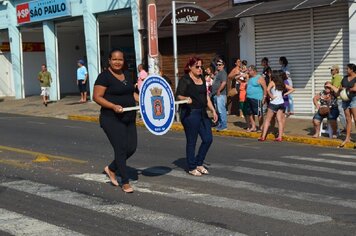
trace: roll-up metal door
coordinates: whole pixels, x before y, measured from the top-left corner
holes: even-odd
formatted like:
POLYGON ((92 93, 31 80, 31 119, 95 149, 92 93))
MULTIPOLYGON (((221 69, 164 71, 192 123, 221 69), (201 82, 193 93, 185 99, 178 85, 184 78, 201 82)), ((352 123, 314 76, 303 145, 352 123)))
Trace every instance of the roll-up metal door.
POLYGON ((313 14, 314 36, 314 48, 315 84, 316 92, 323 90, 323 84, 331 79, 330 67, 335 64, 339 65, 340 69, 340 74, 345 74, 345 67, 348 62, 349 64, 349 40, 348 33, 349 35, 348 18, 348 6, 346 1, 338 1, 340 2, 329 7, 315 8, 313 14))
POLYGON ((282 67, 279 64, 279 57, 284 56, 288 59, 291 76, 293 81, 293 85, 296 90, 293 95, 294 97, 294 108, 296 113, 311 113, 312 79, 312 69, 313 71, 311 49, 312 45, 311 36, 311 14, 310 10, 303 10, 299 11, 273 14, 255 17, 255 36, 256 58, 256 63, 261 71, 260 61, 264 57, 268 57, 269 59, 272 70, 278 70, 282 67))
POLYGON ((273 70, 280 70, 279 59, 280 55, 288 58, 293 85, 296 90, 293 95, 294 101, 295 112, 299 114, 310 114, 314 112, 314 107, 312 102, 312 98, 316 92, 320 91, 324 82, 331 79, 329 67, 337 63, 343 69, 348 61, 348 7, 346 2, 341 1, 331 6, 283 13, 281 13, 259 16, 255 16, 255 39, 256 63, 261 70, 260 62, 263 57, 268 57, 270 61, 270 65, 273 70))

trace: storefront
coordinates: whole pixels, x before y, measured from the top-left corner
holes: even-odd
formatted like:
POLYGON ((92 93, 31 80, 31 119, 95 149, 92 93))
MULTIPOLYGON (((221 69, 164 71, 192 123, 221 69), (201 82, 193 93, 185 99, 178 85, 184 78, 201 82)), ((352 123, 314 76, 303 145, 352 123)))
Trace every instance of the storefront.
MULTIPOLYGON (((177 40, 178 62, 179 77, 183 75, 184 67, 189 57, 194 56, 198 56, 202 58, 205 66, 209 66, 214 57, 221 56, 226 60, 228 69, 233 65, 233 61, 239 54, 238 48, 239 44, 237 36, 238 28, 238 23, 233 24, 233 20, 228 20, 221 22, 208 22, 212 17, 232 7, 231 1, 225 0, 208 1, 202 0, 196 0, 195 4, 187 3, 176 4, 177 40)), ((160 61, 163 72, 172 80, 174 88, 174 67, 173 48, 172 5, 171 1, 161 0, 156 0, 159 43, 159 49, 161 56, 160 61)))
POLYGON ((98 4, 90 0, 52 0, 44 1, 2 1, 0 8, 0 19, 7 19, 0 22, 1 44, 0 60, 8 63, 0 63, 0 71, 7 71, 6 66, 11 65, 11 72, 7 74, 6 81, 1 82, 1 96, 14 96, 19 99, 27 96, 39 94, 39 86, 37 76, 42 64, 47 64, 47 68, 51 73, 53 80, 50 93, 50 100, 57 100, 66 93, 77 93, 76 80, 77 59, 84 59, 89 72, 89 87, 91 96, 96 76, 107 64, 108 53, 112 47, 121 48, 127 55, 129 68, 134 75, 136 71, 136 64, 142 61, 141 37, 139 31, 141 27, 141 17, 139 13, 139 0, 121 0, 113 2, 109 0, 103 0, 98 4))
POLYGON ((232 18, 239 19, 240 43, 240 59, 246 59, 252 64, 256 64, 261 71, 260 61, 264 56, 269 58, 272 69, 280 69, 279 57, 284 56, 288 59, 294 86, 296 90, 294 94, 295 112, 302 115, 311 115, 314 111, 314 106, 312 100, 313 96, 323 88, 324 82, 331 79, 330 70, 331 65, 338 64, 343 70, 339 72, 345 75, 345 65, 350 62, 355 62, 356 51, 349 46, 355 43, 351 42, 355 37, 355 24, 350 23, 355 20, 355 3, 349 3, 345 0, 324 0, 294 1, 290 0, 258 1, 249 1, 245 3, 235 0, 237 5, 211 19, 213 21, 220 21, 232 18), (353 6, 354 11, 350 10, 353 6))

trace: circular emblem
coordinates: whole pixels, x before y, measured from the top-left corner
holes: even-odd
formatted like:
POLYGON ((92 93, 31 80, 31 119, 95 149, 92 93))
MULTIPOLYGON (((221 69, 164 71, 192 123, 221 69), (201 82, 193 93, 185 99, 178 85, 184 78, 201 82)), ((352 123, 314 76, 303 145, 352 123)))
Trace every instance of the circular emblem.
POLYGON ((170 86, 165 79, 157 75, 151 75, 146 78, 143 83, 141 89, 139 97, 140 106, 140 110, 142 118, 147 129, 152 133, 156 135, 162 135, 166 133, 170 128, 174 120, 175 108, 175 103, 174 96, 172 90, 170 86))

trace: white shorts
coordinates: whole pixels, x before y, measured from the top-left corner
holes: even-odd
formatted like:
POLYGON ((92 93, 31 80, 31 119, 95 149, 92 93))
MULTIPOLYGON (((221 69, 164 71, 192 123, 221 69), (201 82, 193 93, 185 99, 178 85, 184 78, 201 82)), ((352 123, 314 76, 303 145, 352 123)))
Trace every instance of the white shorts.
POLYGON ((50 92, 50 87, 41 87, 41 96, 49 96, 50 92))

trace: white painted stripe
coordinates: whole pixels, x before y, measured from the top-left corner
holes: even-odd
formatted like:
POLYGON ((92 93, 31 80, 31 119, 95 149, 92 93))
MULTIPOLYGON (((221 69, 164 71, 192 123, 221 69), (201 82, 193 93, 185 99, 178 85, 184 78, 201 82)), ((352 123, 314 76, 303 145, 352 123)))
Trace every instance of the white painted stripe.
POLYGON ((13 235, 32 235, 36 236, 36 235, 40 236, 44 235, 49 236, 68 236, 75 235, 80 236, 84 235, 74 231, 61 227, 54 225, 20 214, 6 210, 7 209, 0 208, 0 229, 3 231, 13 235))
MULTIPOLYGON (((179 178, 187 179, 191 181, 195 181, 216 184, 221 186, 225 186, 230 188, 245 189, 255 192, 267 194, 271 194, 295 199, 321 203, 335 205, 352 208, 356 208, 356 201, 351 199, 347 199, 330 196, 324 194, 320 194, 301 192, 285 189, 267 186, 257 184, 250 182, 235 180, 219 177, 215 177, 211 175, 207 175, 202 178, 195 177, 188 174, 183 171, 179 171, 173 170, 167 173, 166 169, 154 168, 142 167, 144 168, 139 168, 140 170, 154 174, 163 174, 179 178)), ((214 168, 213 166, 210 168, 214 168)))
POLYGON ((348 159, 352 159, 356 161, 356 154, 352 155, 347 155, 337 154, 327 153, 323 153, 321 154, 317 154, 320 156, 332 157, 343 158, 348 159))
MULTIPOLYGON (((149 183, 137 182, 134 186, 135 191, 148 193, 183 200, 189 201, 200 204, 216 207, 224 208, 232 210, 236 210, 241 212, 284 221, 288 221, 293 223, 305 225, 310 225, 323 222, 332 221, 330 217, 290 210, 275 207, 265 206, 260 204, 244 201, 222 197, 218 197, 213 195, 193 192, 178 188, 166 186, 159 184, 160 190, 165 189, 168 191, 164 192, 156 190, 152 190, 153 186, 149 183)), ((108 182, 108 179, 105 175, 99 174, 84 173, 86 174, 72 175, 71 176, 82 179, 104 183, 108 182)))
POLYGON ((242 160, 238 160, 240 161, 254 163, 260 164, 264 164, 282 167, 290 167, 298 169, 316 171, 324 172, 334 174, 345 175, 352 176, 356 176, 356 171, 349 171, 336 169, 330 168, 325 167, 313 166, 302 164, 289 163, 277 161, 264 160, 254 159, 246 159, 242 160))
POLYGON ((330 187, 344 188, 347 189, 356 190, 356 184, 337 180, 323 178, 311 176, 298 175, 275 171, 269 170, 265 170, 252 168, 223 165, 215 165, 211 168, 216 168, 233 171, 234 172, 242 173, 256 176, 260 176, 285 180, 294 181, 319 185, 330 187))
POLYGON ((351 162, 343 161, 333 160, 321 158, 308 157, 296 156, 282 156, 282 158, 293 159, 308 161, 313 162, 325 163, 332 164, 342 165, 349 166, 356 166, 356 162, 351 162))
POLYGON ((182 235, 233 235, 242 236, 243 234, 218 227, 202 223, 189 220, 168 214, 145 209, 131 205, 121 203, 119 204, 107 204, 102 199, 66 190, 60 189, 56 187, 26 180, 2 183, 0 185, 6 187, 19 191, 24 192, 45 198, 76 206, 110 215, 122 219, 144 224, 161 229, 167 232, 182 235))

